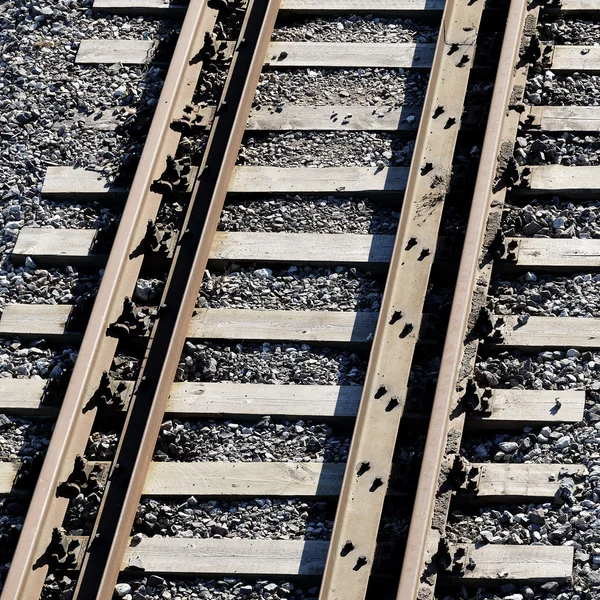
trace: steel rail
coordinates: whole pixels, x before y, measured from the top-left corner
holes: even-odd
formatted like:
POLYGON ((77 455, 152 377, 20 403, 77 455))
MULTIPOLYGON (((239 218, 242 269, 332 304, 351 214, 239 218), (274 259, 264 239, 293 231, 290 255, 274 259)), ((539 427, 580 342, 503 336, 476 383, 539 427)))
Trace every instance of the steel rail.
POLYGON ((396 440, 405 405, 411 366, 423 316, 423 309, 446 196, 448 191, 456 142, 463 114, 467 85, 473 63, 484 1, 453 0, 446 3, 440 26, 440 30, 402 207, 399 226, 357 418, 320 591, 320 600, 359 600, 365 597, 375 557, 377 534, 391 471, 396 440))
POLYGON ((116 453, 111 474, 103 496, 99 514, 83 564, 74 597, 83 600, 94 598, 104 600, 112 598, 147 474, 191 320, 235 164, 279 9, 279 0, 251 0, 247 6, 245 19, 204 155, 199 176, 195 183, 182 234, 174 254, 158 315, 116 453))
POLYGON ((208 7, 207 0, 191 0, 186 15, 129 195, 113 246, 55 427, 7 577, 2 595, 2 600, 39 600, 48 566, 40 563, 50 542, 53 528, 62 526, 69 499, 56 496, 57 486, 71 474, 76 456, 84 453, 96 414, 95 408, 83 410, 96 389, 104 371, 109 371, 117 346, 117 339, 106 335, 107 327, 120 316, 125 297, 132 296, 144 257, 129 257, 143 239, 148 220, 156 218, 162 196, 150 191, 150 184, 160 176, 165 167, 167 155, 174 155, 181 135, 170 129, 171 122, 180 116, 186 104, 191 102, 202 67, 202 62, 194 63, 193 59, 203 46, 205 34, 213 30, 218 11, 208 7))
POLYGON ((459 416, 453 417, 465 379, 471 372, 477 353, 477 341, 470 344, 464 343, 477 317, 479 305, 486 300, 491 264, 484 260, 484 245, 489 245, 500 222, 506 187, 496 187, 497 172, 508 156, 512 156, 520 114, 508 107, 522 98, 527 71, 523 64, 517 67, 528 14, 530 18, 529 27, 536 24, 539 7, 530 11, 525 0, 511 0, 494 90, 461 260, 433 406, 397 595, 397 600, 424 600, 434 597, 435 575, 423 580, 423 573, 436 552, 445 524, 449 507, 449 497, 444 506, 439 506, 438 489, 446 453, 458 453, 465 417, 464 412, 459 411, 459 416), (496 219, 489 219, 494 212, 496 219), (482 270, 488 277, 482 277, 482 270))

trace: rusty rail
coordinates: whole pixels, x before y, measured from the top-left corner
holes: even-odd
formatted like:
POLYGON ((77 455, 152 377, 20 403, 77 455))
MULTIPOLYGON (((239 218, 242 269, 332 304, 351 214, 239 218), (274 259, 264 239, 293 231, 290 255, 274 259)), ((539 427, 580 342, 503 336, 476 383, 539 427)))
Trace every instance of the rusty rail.
POLYGON ((168 153, 174 155, 181 135, 170 129, 171 122, 182 114, 183 108, 191 101, 203 64, 192 60, 203 46, 205 34, 213 30, 218 11, 208 7, 207 0, 191 0, 157 107, 117 234, 71 378, 7 577, 2 596, 2 600, 39 600, 48 566, 43 559, 54 529, 61 526, 69 502, 68 498, 57 497, 57 487, 70 476, 77 455, 83 455, 96 413, 94 408, 84 409, 97 388, 103 372, 109 370, 117 347, 117 339, 106 335, 107 328, 121 313, 124 299, 133 294, 144 256, 129 257, 143 239, 148 221, 156 217, 162 196, 150 191, 150 185, 163 171, 168 153))
POLYGON ((158 314, 151 337, 114 461, 113 471, 106 487, 92 539, 97 538, 99 542, 90 544, 83 563, 74 597, 84 600, 92 597, 107 600, 112 598, 158 435, 204 274, 260 75, 279 8, 279 0, 251 0, 246 9, 245 19, 237 46, 200 169, 200 174, 195 183, 183 230, 176 249, 158 314))
POLYGON ((405 404, 412 361, 420 330, 425 299, 445 201, 450 183, 453 156, 464 108, 465 95, 474 58, 484 1, 451 0, 445 7, 411 166, 389 273, 367 372, 323 578, 319 600, 363 599, 366 595, 376 550, 377 533, 391 471, 396 439, 405 404))
POLYGON ((495 186, 496 178, 507 151, 512 154, 520 114, 508 105, 519 101, 522 96, 527 74, 526 65, 519 65, 519 57, 528 14, 536 22, 539 8, 530 10, 524 0, 511 0, 489 117, 465 240, 432 412, 401 574, 397 600, 419 600, 433 597, 435 576, 423 581, 422 576, 426 566, 434 558, 442 532, 441 522, 433 524, 434 512, 445 522, 449 505, 448 497, 444 506, 436 506, 440 474, 445 461, 446 452, 458 453, 464 422, 464 411, 457 417, 452 417, 466 378, 477 355, 477 341, 469 345, 463 343, 477 316, 479 305, 476 300, 486 300, 487 284, 481 284, 483 270, 489 279, 491 264, 482 260, 485 245, 490 243, 490 228, 497 229, 506 190, 506 186, 495 186), (495 211, 498 217, 488 228, 490 214, 495 211), (522 86, 519 94, 516 90, 518 85, 522 86))

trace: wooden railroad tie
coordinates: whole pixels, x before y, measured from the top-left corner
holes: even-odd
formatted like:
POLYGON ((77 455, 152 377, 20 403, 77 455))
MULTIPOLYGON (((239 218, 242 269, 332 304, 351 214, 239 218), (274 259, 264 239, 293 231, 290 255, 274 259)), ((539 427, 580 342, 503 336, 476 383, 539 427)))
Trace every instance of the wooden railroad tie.
MULTIPOLYGON (((317 67, 346 68, 394 68, 431 69, 435 44, 397 43, 392 44, 376 43, 288 42, 272 42, 267 52, 265 66, 277 68, 317 67)), ((76 64, 109 64, 118 63, 131 65, 150 64, 157 46, 156 42, 151 40, 117 40, 83 39, 75 59, 76 64)), ((227 48, 230 53, 233 48, 230 43, 227 48)))
MULTIPOLYGON (((258 417, 267 414, 274 417, 351 418, 356 416, 362 392, 362 386, 296 385, 283 385, 201 382, 175 382, 167 406, 167 414, 189 417, 217 417, 225 415, 240 417, 258 417)), ((542 390, 498 389, 490 391, 487 408, 482 410, 469 411, 467 425, 474 429, 493 428, 504 428, 518 430, 525 426, 540 426, 551 423, 578 423, 584 418, 585 392, 581 390, 542 390)), ((58 406, 42 401, 47 380, 2 378, 0 382, 0 411, 11 414, 56 413, 58 406)))
MULTIPOLYGON (((322 574, 329 545, 327 541, 227 539, 178 538, 154 536, 131 539, 122 561, 122 571, 157 573, 168 575, 185 575, 288 576, 318 576, 322 574)), ((447 548, 449 556, 456 557, 447 571, 439 574, 447 584, 467 583, 471 585, 495 583, 499 580, 517 583, 543 583, 549 581, 565 582, 570 579, 574 551, 573 547, 487 545, 479 548, 472 544, 450 544, 447 548)), ((89 540, 85 537, 64 536, 66 546, 72 544, 73 568, 80 568, 84 550, 89 540)))
MULTIPOLYGON (((393 235, 244 232, 216 232, 210 257, 211 262, 230 262, 245 263, 263 262, 271 264, 308 264, 316 266, 327 266, 345 264, 379 270, 387 268, 395 239, 393 235)), ((98 254, 91 250, 97 230, 36 228, 26 227, 20 231, 12 256, 14 263, 22 264, 27 256, 31 257, 38 266, 63 264, 76 265, 103 265, 108 258, 106 254, 98 254)))
MULTIPOLYGON (((266 55, 265 68, 403 68, 416 70, 431 69, 436 44, 412 43, 348 43, 326 42, 271 42, 266 55)), ((118 63, 130 65, 138 65, 151 63, 157 47, 156 40, 83 39, 80 44, 75 60, 76 64, 109 64, 118 63)), ((600 48, 592 46, 546 45, 548 66, 554 71, 561 72, 584 71, 590 73, 600 72, 600 48)), ((227 43, 226 54, 230 54, 233 49, 232 44, 227 43)))
MULTIPOLYGON (((251 309, 197 309, 188 329, 188 337, 194 339, 243 339, 247 341, 277 340, 282 341, 314 342, 330 344, 370 344, 378 317, 377 313, 361 312, 303 311, 270 310, 258 311, 251 309)), ((72 332, 67 329, 67 323, 73 307, 68 305, 41 305, 14 304, 6 306, 0 321, 0 335, 16 335, 24 337, 38 336, 52 338, 73 334, 80 336, 82 332, 72 332)))
MULTIPOLYGON (((368 345, 372 342, 378 318, 378 313, 360 311, 355 312, 237 309, 233 308, 197 308, 189 327, 187 337, 193 339, 262 341, 299 342, 303 343, 368 345)), ((600 343, 600 319, 571 317, 526 317, 491 315, 493 331, 486 339, 489 343, 506 347, 519 347, 540 350, 547 348, 576 348, 594 350, 600 343)), ((69 325, 73 307, 69 305, 7 304, 0 320, 0 335, 10 336, 79 339, 83 330, 69 325)), ((409 328, 404 336, 425 341, 435 341, 435 315, 424 313, 421 332, 409 328)), ((136 330, 132 335, 144 335, 144 330, 136 330)))
MULTIPOLYGON (((318 575, 322 573, 329 542, 324 541, 213 539, 167 538, 157 536, 143 539, 138 543, 132 541, 123 560, 123 569, 143 569, 147 572, 153 572, 202 575, 221 573, 240 575, 280 576, 305 575, 318 575)), ((459 583, 495 583, 499 580, 532 584, 553 581, 565 582, 571 578, 574 548, 564 546, 519 546, 489 545, 477 548, 473 545, 462 544, 449 547, 455 555, 457 550, 466 557, 465 563, 473 566, 454 579, 459 583)))
MULTIPOLYGON (((397 193, 405 190, 408 174, 408 167, 373 168, 369 167, 290 168, 266 167, 236 167, 229 189, 230 193, 324 194, 375 193, 397 193)), ((111 184, 97 172, 67 167, 48 167, 42 190, 44 197, 76 200, 96 200, 109 197, 124 199, 129 191, 126 186, 111 184)))
MULTIPOLYGON (((270 496, 275 497, 316 496, 334 497, 339 494, 346 465, 342 463, 296 462, 152 462, 143 491, 143 495, 152 497, 165 496, 229 497, 270 496)), ((542 501, 555 498, 560 489, 562 477, 577 477, 586 472, 583 465, 547 464, 469 463, 469 467, 478 470, 473 491, 464 493, 477 500, 493 503, 527 501, 534 499, 542 501)), ((21 464, 16 462, 1 462, 0 467, 0 494, 6 495, 15 490, 15 481, 21 464)), ((399 490, 400 495, 404 495, 404 490, 399 490)))
MULTIPOLYGON (((316 266, 327 266, 345 264, 377 270, 385 269, 390 261, 394 240, 393 235, 247 232, 216 232, 210 257, 212 263, 246 263, 263 262, 271 264, 308 264, 316 266)), ((106 264, 107 254, 93 252, 92 247, 97 230, 23 227, 11 255, 14 264, 23 264, 28 255, 39 266, 53 266, 64 264, 80 266, 106 264)), ((506 256, 498 264, 504 268, 532 269, 537 268, 565 270, 580 269, 599 270, 600 239, 505 238, 506 256)))
MULTIPOLYGON (((292 168, 241 166, 235 169, 229 192, 235 194, 249 193, 288 194, 368 194, 404 192, 409 170, 405 167, 388 167, 382 168, 362 167, 292 168)), ((600 166, 576 166, 547 165, 521 167, 522 185, 516 189, 523 193, 564 193, 574 197, 589 198, 600 194, 600 166)), ((78 200, 95 200, 127 197, 127 186, 112 184, 95 172, 67 167, 50 167, 47 171, 42 190, 44 197, 78 200)))

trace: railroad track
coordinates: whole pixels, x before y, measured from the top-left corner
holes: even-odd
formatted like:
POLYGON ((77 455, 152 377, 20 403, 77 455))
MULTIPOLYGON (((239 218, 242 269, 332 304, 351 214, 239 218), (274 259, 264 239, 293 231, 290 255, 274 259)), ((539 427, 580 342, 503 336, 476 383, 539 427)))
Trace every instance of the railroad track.
MULTIPOLYGON (((402 0, 317 3, 305 0, 172 4, 151 0, 95 0, 95 9, 185 18, 134 179, 110 182, 94 172, 60 166, 48 168, 42 194, 65 201, 124 203, 120 223, 101 230, 21 228, 12 256, 14 263, 105 268, 98 295, 69 304, 8 304, 0 320, 0 335, 79 345, 74 373, 52 379, 0 379, 4 413, 57 416, 54 434, 38 476, 35 463, 0 463, 0 493, 12 494, 38 478, 4 586, 2 598, 48 598, 47 577, 69 576, 64 591, 76 598, 107 598, 125 595, 162 584, 161 576, 313 581, 322 599, 378 597, 433 598, 437 587, 551 584, 551 593, 574 578, 572 544, 499 544, 442 533, 455 506, 572 502, 587 465, 576 461, 476 461, 461 447, 462 429, 512 431, 582 422, 587 395, 582 388, 483 383, 481 357, 502 350, 594 352, 599 328, 596 319, 556 318, 486 311, 488 288, 495 273, 595 270, 597 240, 546 236, 502 235, 503 210, 529 194, 587 198, 598 192, 597 167, 552 164, 526 141, 523 159, 512 158, 517 137, 542 132, 598 132, 600 111, 593 106, 528 107, 524 94, 529 72, 600 72, 599 47, 547 44, 534 35, 540 15, 592 16, 600 9, 586 0, 489 6, 490 21, 507 23, 490 107, 466 106, 470 82, 489 70, 490 54, 478 58, 479 35, 489 35, 484 2, 402 0), (180 508, 190 498, 223 503, 252 499, 328 501, 337 508, 330 535, 307 539, 297 535, 235 537, 215 522, 208 538, 147 535, 140 522, 148 503, 164 497, 180 508), (269 82, 305 70, 404 70, 430 76, 423 104, 396 103, 267 103, 269 82), (370 210, 388 223, 385 232, 286 231, 279 207, 277 226, 259 231, 229 230, 226 222, 240 212, 251 218, 257 205, 281 196, 302 215, 302 201, 341 207, 339 198, 366 198, 370 210), (438 42, 290 41, 298 32, 284 33, 286 19, 360 13, 425 20, 414 39, 443 27, 438 42), (348 301, 347 309, 315 310, 282 302, 286 309, 254 308, 273 267, 321 270, 334 295, 331 273, 371 290, 371 304, 348 301), (451 176, 490 108, 458 278, 446 249, 462 240, 452 215, 470 182, 451 176), (230 448, 269 425, 273 418, 295 444, 308 425, 311 435, 331 424, 342 450, 330 451, 326 433, 301 459, 272 445, 236 461, 230 448), (432 410, 411 398, 432 376, 432 359, 446 326, 430 291, 456 287, 432 410), (95 495, 89 532, 69 533, 75 499, 95 495), (215 450, 195 450, 185 459, 171 428, 192 430, 198 448, 212 427, 215 450), (242 285, 227 306, 215 306, 214 289, 239 272, 242 285), (88 441, 103 426, 117 432, 104 460, 93 454, 88 441), (329 156, 302 156, 302 145, 317 144, 312 132, 325 132, 332 149, 329 156), (283 163, 276 147, 287 136, 301 140, 295 159, 283 163), (423 460, 407 541, 403 536, 411 505, 411 473, 418 469, 423 460), (405 506, 390 540, 380 530, 398 503, 405 506), (258 352, 288 376, 264 376, 254 359, 258 352), (356 159, 368 139, 380 139, 386 153, 356 159), (326 361, 335 366, 327 382, 312 376, 326 361), (420 449, 418 433, 430 422, 426 446, 420 449), (288 366, 286 355, 298 357, 303 369, 288 366), (147 296, 149 279, 159 282, 147 296)), ((81 41, 78 63, 144 63, 153 59, 153 41, 81 41)), ((234 583, 238 594, 269 598, 289 594, 289 585, 234 583)), ((112 127, 109 118, 91 126, 112 127)))

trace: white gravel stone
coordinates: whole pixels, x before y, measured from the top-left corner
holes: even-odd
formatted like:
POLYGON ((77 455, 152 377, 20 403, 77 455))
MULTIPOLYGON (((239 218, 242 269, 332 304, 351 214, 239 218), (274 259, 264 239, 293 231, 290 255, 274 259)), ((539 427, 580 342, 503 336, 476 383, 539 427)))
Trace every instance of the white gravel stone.
POLYGON ((126 583, 117 583, 115 586, 115 594, 120 598, 124 597, 132 591, 132 589, 130 585, 126 583))
POLYGON ((511 453, 515 452, 518 448, 519 446, 517 443, 513 442, 501 442, 500 441, 499 446, 502 451, 506 453, 511 453))

